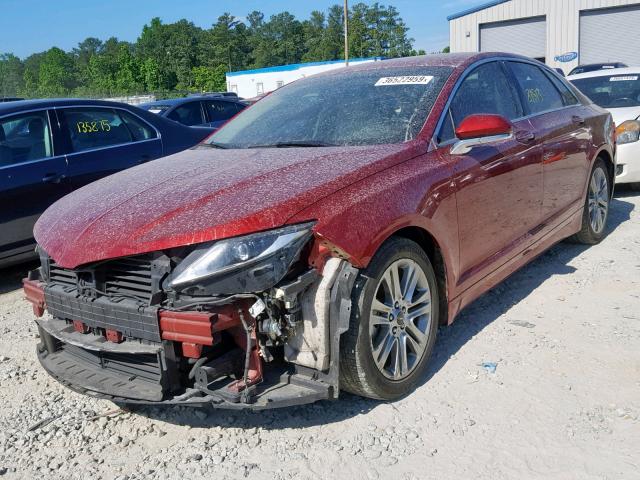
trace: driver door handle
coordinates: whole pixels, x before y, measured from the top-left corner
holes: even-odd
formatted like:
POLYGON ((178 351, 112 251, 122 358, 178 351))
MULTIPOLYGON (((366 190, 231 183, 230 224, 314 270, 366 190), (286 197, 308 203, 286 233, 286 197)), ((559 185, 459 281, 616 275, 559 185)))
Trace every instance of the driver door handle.
POLYGON ((43 176, 42 181, 44 183, 50 183, 57 184, 61 182, 65 177, 65 175, 56 173, 48 173, 43 176))
POLYGON ((515 137, 518 142, 525 143, 531 143, 535 141, 536 140, 536 136, 534 132, 528 131, 518 131, 520 132, 516 132, 515 137))
POLYGON ((585 124, 585 119, 582 117, 577 115, 573 115, 572 117, 572 121, 574 124, 583 125, 585 124))

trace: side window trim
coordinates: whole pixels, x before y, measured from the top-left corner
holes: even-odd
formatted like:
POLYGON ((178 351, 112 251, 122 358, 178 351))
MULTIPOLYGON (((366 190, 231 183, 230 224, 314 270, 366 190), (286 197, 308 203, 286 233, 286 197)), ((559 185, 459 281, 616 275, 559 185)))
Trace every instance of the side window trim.
POLYGON ((447 106, 445 113, 444 111, 443 121, 440 127, 436 136, 436 144, 439 146, 443 146, 455 143, 458 140, 455 136, 455 127, 453 119, 451 112, 450 106, 447 106), (442 141, 440 138, 445 127, 446 122, 450 122, 449 123, 454 133, 454 138, 442 141))
POLYGON ((545 71, 545 68, 541 68, 541 66, 535 63, 517 59, 509 59, 504 62, 510 65, 507 66, 513 79, 516 83, 515 85, 522 103, 525 108, 524 113, 525 116, 518 120, 533 118, 542 115, 555 112, 574 107, 581 104, 581 102, 575 105, 564 105, 561 107, 547 110, 535 113, 531 113, 525 100, 524 93, 518 85, 515 75, 512 70, 510 64, 515 63, 521 63, 531 65, 538 68, 548 79, 550 83, 562 99, 562 95, 552 80, 550 79, 545 71))
POLYGON ((131 130, 131 129, 127 123, 124 119, 123 115, 121 115, 120 111, 113 109, 112 110, 113 112, 120 120, 129 134, 131 141, 126 143, 134 143, 136 142, 134 133, 131 130))
POLYGON ((522 116, 511 120, 515 122, 528 118, 520 91, 514 83, 515 79, 510 69, 506 64, 511 59, 500 57, 495 57, 481 60, 470 65, 460 76, 453 87, 434 130, 435 145, 438 148, 450 145, 456 142, 456 138, 443 141, 439 140, 444 127, 447 116, 455 134, 455 125, 451 111, 451 105, 460 88, 466 79, 478 68, 486 64, 495 62, 499 65, 505 76, 510 83, 510 88, 519 108, 520 112, 522 116))
MULTIPOLYGON (((514 83, 515 77, 508 63, 517 62, 538 66, 535 62, 518 59, 501 57, 496 57, 481 60, 472 64, 460 75, 450 93, 444 108, 437 122, 433 137, 436 148, 447 146, 453 143, 456 139, 440 142, 439 140, 444 124, 445 119, 450 110, 450 106, 453 98, 468 75, 480 65, 494 61, 501 62, 510 80, 514 83)), ((523 117, 514 119, 514 122, 523 120, 550 113, 558 110, 551 110, 534 114, 528 113, 520 89, 517 85, 513 85, 520 101, 523 113, 523 117)), ((577 97, 579 101, 577 105, 581 105, 582 103, 575 93, 573 85, 570 91, 577 97)), ((563 106, 560 110, 574 106, 563 106)))
POLYGON ((502 71, 509 84, 509 88, 518 108, 520 116, 517 117, 510 121, 514 122, 518 121, 526 117, 525 103, 522 95, 518 86, 514 75, 510 68, 506 65, 507 61, 500 61, 499 63, 502 71))
POLYGON ((200 101, 201 112, 201 116, 203 119, 203 124, 209 123, 213 121, 210 117, 206 103, 206 101, 200 101))
MULTIPOLYGON (((198 100, 200 101, 194 102, 189 102, 192 103, 197 103, 199 109, 200 115, 200 125, 207 122, 207 117, 204 106, 202 101, 198 100)), ((184 105, 189 105, 189 103, 188 103, 184 105)), ((195 124, 195 125, 199 125, 199 124, 195 124)))
MULTIPOLYGON (((507 61, 503 62, 503 67, 511 83, 515 89, 515 92, 520 101, 522 109, 523 118, 528 118, 535 115, 532 114, 524 95, 524 91, 520 87, 515 74, 512 68, 511 69, 511 64, 516 62, 512 60, 507 61)), ((523 63, 530 63, 528 62, 520 62, 523 63)))
MULTIPOLYGON (((46 109, 45 113, 46 115, 49 128, 49 139, 51 150, 51 156, 46 158, 55 158, 56 156, 60 156, 57 151, 57 148, 55 140, 54 131, 54 124, 52 120, 53 113, 50 109, 46 109)), ((56 129, 57 131, 57 124, 56 129)))
POLYGON ((138 144, 157 140, 161 141, 161 133, 156 127, 132 111, 116 106, 94 105, 68 105, 55 107, 51 110, 56 114, 60 128, 58 129, 65 140, 65 151, 63 154, 68 157, 118 147, 125 145, 138 144), (101 147, 92 148, 78 152, 74 152, 72 148, 68 125, 67 124, 66 115, 58 116, 58 112, 68 109, 79 109, 79 108, 112 110, 118 117, 122 118, 118 112, 123 111, 133 116, 156 133, 156 137, 142 140, 122 143, 101 147))
MULTIPOLYGON (((577 97, 571 88, 565 84, 566 80, 561 79, 561 78, 545 68, 542 68, 543 73, 549 78, 554 87, 558 90, 557 83, 560 83, 570 94, 574 99, 576 103, 569 105, 564 105, 568 107, 580 106, 581 104, 580 100, 577 97)), ((564 100, 564 94, 560 91, 561 96, 562 96, 564 100)))

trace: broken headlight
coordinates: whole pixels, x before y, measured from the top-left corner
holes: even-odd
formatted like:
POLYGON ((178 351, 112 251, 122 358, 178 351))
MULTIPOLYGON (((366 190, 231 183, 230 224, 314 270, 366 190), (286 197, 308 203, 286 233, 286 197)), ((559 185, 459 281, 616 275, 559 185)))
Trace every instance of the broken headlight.
POLYGON ((179 263, 169 279, 168 285, 171 289, 194 295, 206 294, 210 295, 248 293, 258 292, 270 288, 284 277, 304 246, 311 236, 314 223, 305 223, 254 234, 207 243, 198 247, 179 263))

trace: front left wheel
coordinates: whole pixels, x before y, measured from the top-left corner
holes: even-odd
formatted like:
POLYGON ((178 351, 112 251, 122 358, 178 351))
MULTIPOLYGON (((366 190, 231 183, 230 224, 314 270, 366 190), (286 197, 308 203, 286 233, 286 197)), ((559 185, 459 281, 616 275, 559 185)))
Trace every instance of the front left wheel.
POLYGON ((413 390, 423 374, 434 346, 437 331, 439 298, 435 273, 427 255, 415 242, 402 238, 392 238, 381 247, 369 265, 357 279, 352 297, 353 306, 350 329, 341 337, 340 388, 358 395, 381 400, 394 400, 413 390))

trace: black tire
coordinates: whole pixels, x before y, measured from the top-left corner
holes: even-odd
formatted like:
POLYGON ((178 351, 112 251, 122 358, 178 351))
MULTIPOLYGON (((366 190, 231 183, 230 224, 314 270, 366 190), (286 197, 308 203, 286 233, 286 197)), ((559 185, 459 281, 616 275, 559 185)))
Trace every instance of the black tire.
POLYGON ((590 245, 594 245, 600 243, 606 235, 606 225, 608 217, 611 197, 611 179, 604 161, 599 158, 596 161, 590 175, 589 180, 583 213, 581 230, 576 234, 569 238, 570 242, 590 245), (606 179, 607 193, 606 197, 607 209, 604 221, 604 226, 600 231, 596 231, 592 225, 589 206, 592 180, 596 175, 600 175, 599 171, 604 174, 604 179, 606 179))
MULTIPOLYGON (((352 294, 352 311, 349 330, 341 336, 340 371, 340 388, 357 395, 380 400, 395 400, 411 392, 422 377, 433 349, 436 339, 439 315, 439 295, 435 273, 428 257, 420 246, 414 242, 403 238, 392 238, 383 244, 368 266, 356 280, 352 294), (431 313, 429 322, 424 326, 423 351, 420 359, 417 354, 413 356, 413 365, 405 377, 399 380, 387 378, 376 364, 374 358, 370 323, 373 317, 371 313, 372 304, 385 271, 399 261, 415 262, 424 274, 421 281, 426 277, 431 295, 430 299, 431 313)), ((400 312, 396 322, 402 322, 400 335, 410 335, 409 322, 413 322, 410 318, 410 306, 406 312, 407 318, 400 312)), ((395 348, 400 348, 400 340, 397 341, 395 348)), ((384 325, 380 328, 392 328, 384 325)), ((405 346, 409 341, 405 338, 405 346)))
POLYGON ((640 192, 640 183, 629 183, 631 184, 627 184, 629 189, 632 191, 640 192))

